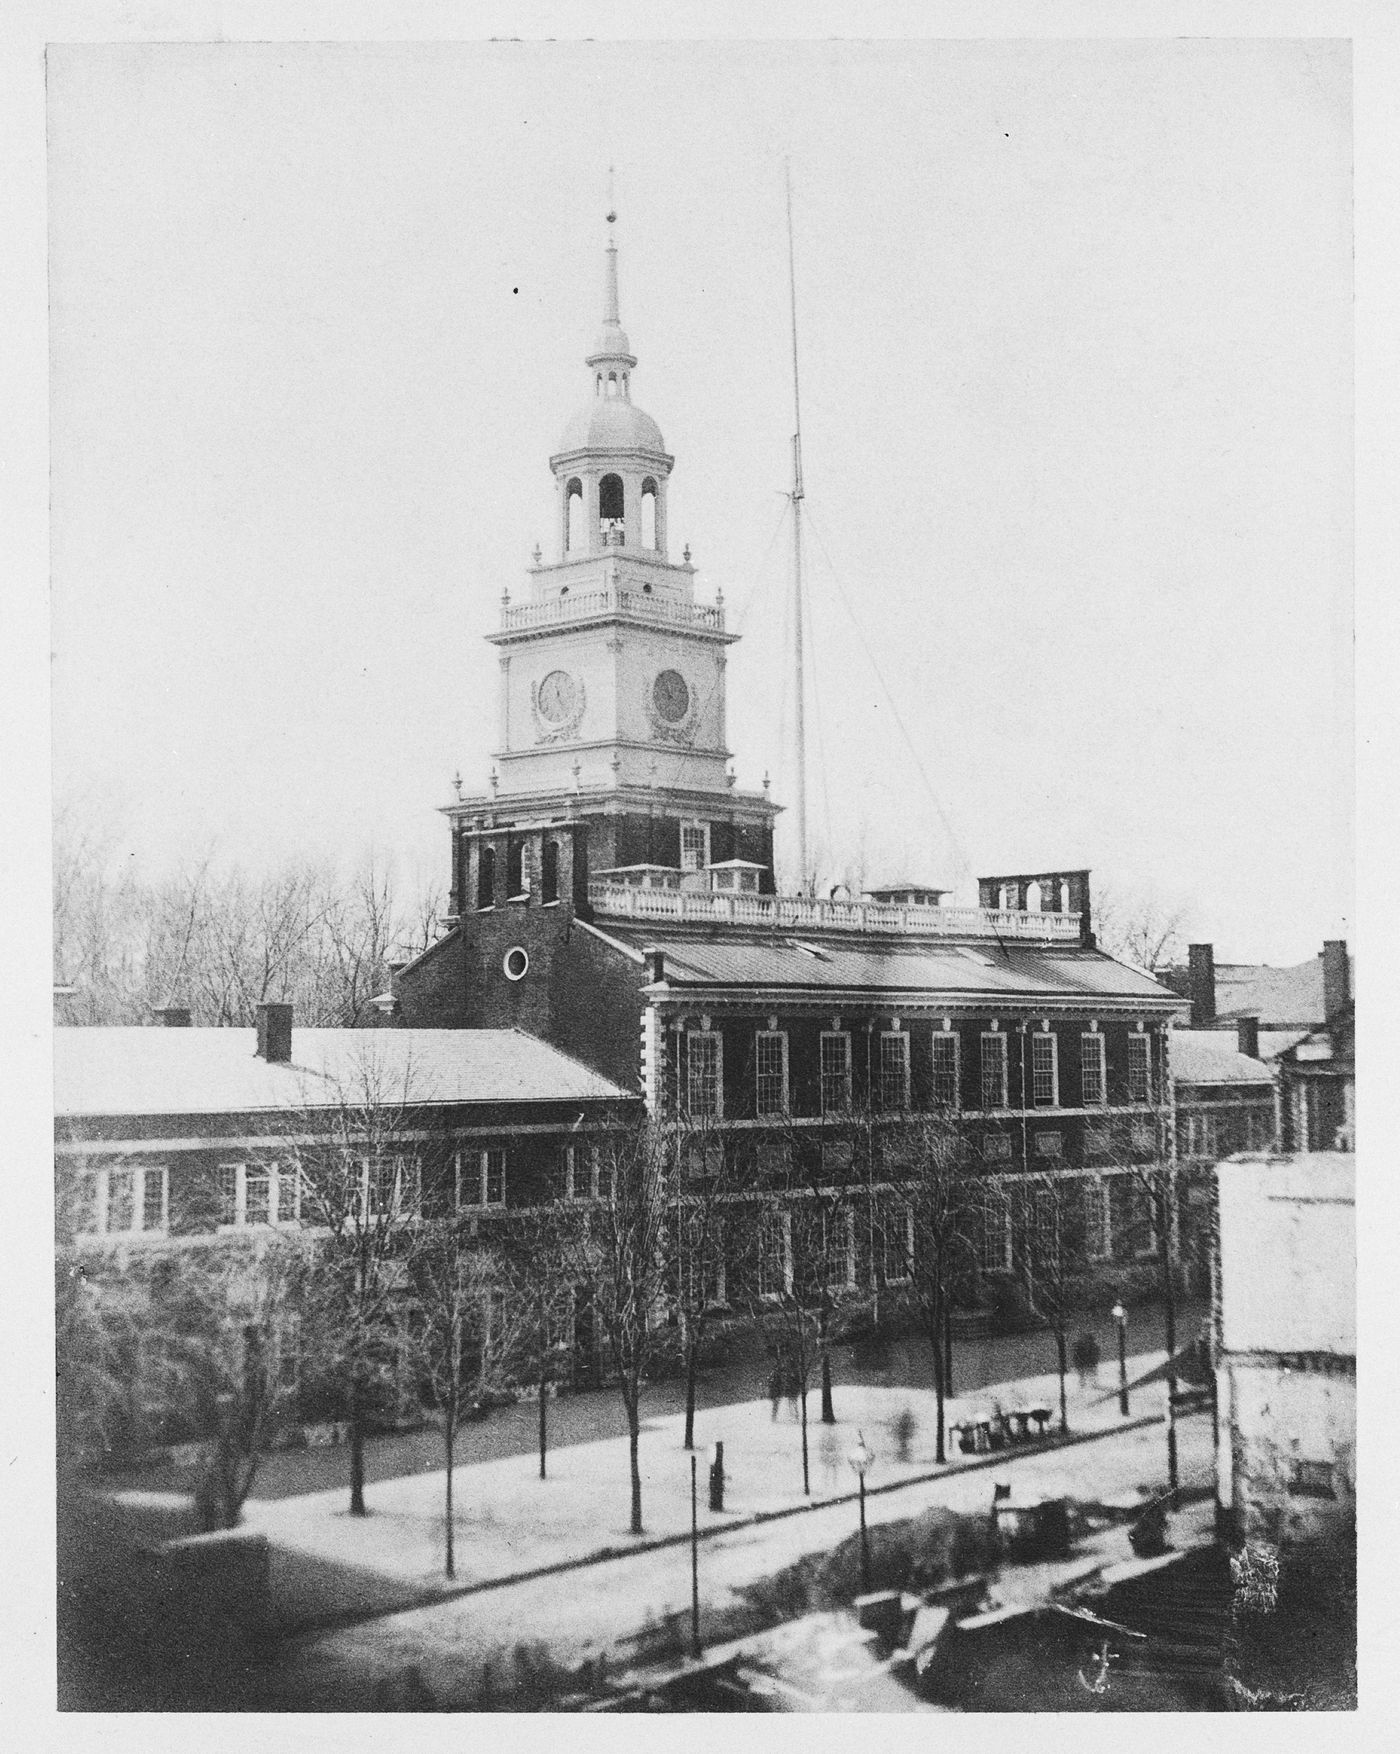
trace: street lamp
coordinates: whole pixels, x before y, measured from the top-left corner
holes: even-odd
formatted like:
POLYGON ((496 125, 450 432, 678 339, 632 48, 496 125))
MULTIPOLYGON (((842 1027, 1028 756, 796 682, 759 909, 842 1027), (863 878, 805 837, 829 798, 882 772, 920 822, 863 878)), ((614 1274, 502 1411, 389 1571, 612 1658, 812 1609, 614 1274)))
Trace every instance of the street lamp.
POLYGON ((1111 1313, 1117 1327, 1120 1369, 1119 1406, 1121 1415, 1127 1417, 1130 1411, 1127 1366, 1126 1332, 1127 1326, 1127 1313, 1121 1302, 1116 1302, 1111 1313))
POLYGON ((870 1580, 869 1546, 866 1513, 866 1476, 876 1459, 874 1452, 866 1445, 862 1432, 857 1433, 857 1444, 847 1458, 858 1478, 859 1492, 861 1551, 861 1583, 863 1592, 869 1592, 870 1580))

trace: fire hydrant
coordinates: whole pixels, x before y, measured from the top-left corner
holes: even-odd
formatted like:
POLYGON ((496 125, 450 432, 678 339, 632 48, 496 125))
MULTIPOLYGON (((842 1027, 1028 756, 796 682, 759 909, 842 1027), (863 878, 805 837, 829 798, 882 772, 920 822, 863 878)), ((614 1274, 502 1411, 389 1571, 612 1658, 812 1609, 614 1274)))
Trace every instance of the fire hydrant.
POLYGON ((724 1487, 725 1483, 724 1464, 724 1447, 722 1440, 714 1444, 709 1475, 709 1507, 712 1512, 722 1512, 724 1508, 724 1487))

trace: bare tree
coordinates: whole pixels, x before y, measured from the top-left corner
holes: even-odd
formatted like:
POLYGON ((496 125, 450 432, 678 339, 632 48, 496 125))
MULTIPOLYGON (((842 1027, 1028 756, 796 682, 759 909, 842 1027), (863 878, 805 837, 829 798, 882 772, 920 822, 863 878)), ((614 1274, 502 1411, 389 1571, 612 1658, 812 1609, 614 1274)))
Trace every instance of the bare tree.
POLYGON ((875 1226, 877 1283, 902 1280, 931 1350, 936 1409, 936 1461, 946 1460, 946 1403, 950 1393, 950 1315, 955 1288, 975 1262, 975 1236, 983 1198, 982 1185, 968 1167, 968 1154, 962 1130, 950 1114, 933 1112, 906 1117, 884 1136, 882 1173, 875 1226))
POLYGON ((1068 1433, 1067 1376, 1069 1365, 1069 1326, 1079 1303, 1082 1275, 1088 1264, 1086 1184, 1084 1178, 1048 1170, 1015 1177, 1023 1272, 1032 1309, 1046 1321, 1055 1340, 1061 1431, 1068 1433))
POLYGON ((427 1232, 421 1221, 424 1166, 439 1168, 445 1145, 434 1135, 422 1139, 431 1092, 418 1083, 411 1062, 397 1063, 380 1051, 380 1034, 367 1031, 349 1073, 326 1083, 318 1098, 296 1114, 293 1134, 277 1148, 298 1180, 301 1220, 318 1242, 318 1263, 308 1302, 308 1326, 314 1330, 318 1360, 340 1388, 349 1429, 351 1514, 365 1515, 364 1447, 367 1420, 376 1400, 398 1392, 411 1347, 408 1298, 414 1254, 427 1232))
POLYGON ((599 1191, 560 1232, 570 1277, 591 1305, 623 1403, 628 1426, 631 1487, 631 1533, 643 1533, 641 1474, 639 1462, 640 1396, 649 1366, 657 1354, 663 1337, 660 1322, 669 1280, 668 1226, 671 1197, 669 1168, 672 1146, 663 1131, 648 1121, 612 1128, 597 1142, 599 1191))
POLYGON ((428 1386, 442 1437, 445 1475, 444 1518, 446 1576, 455 1577, 454 1471, 457 1436, 465 1413, 508 1384, 520 1352, 526 1313, 522 1305, 509 1296, 509 1278, 500 1258, 467 1236, 454 1216, 428 1222, 412 1257, 411 1280, 417 1318, 415 1356, 428 1386))
POLYGON ((1111 955, 1153 974, 1182 961, 1185 934, 1190 928, 1191 909, 1182 903, 1165 900, 1150 888, 1139 889, 1103 887, 1095 898, 1094 927, 1100 946, 1111 955))
POLYGON ((676 1141, 679 1163, 674 1221, 670 1239, 673 1268, 672 1294, 678 1317, 686 1387, 684 1448, 693 1450, 698 1368, 706 1328, 720 1302, 721 1281, 727 1269, 734 1272, 745 1226, 739 1221, 742 1180, 733 1146, 717 1123, 701 1118, 679 1133, 676 1141))

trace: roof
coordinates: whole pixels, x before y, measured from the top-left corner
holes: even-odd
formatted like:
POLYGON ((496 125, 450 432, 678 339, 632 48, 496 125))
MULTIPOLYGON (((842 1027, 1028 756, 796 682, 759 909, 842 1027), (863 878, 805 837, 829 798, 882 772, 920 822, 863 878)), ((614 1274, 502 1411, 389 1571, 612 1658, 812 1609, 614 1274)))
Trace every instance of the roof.
POLYGON ((962 945, 941 941, 922 943, 908 939, 855 942, 831 936, 812 938, 726 932, 722 938, 689 937, 648 930, 644 937, 609 920, 609 934, 625 942, 662 951, 665 983, 672 988, 748 988, 850 993, 877 1001, 887 996, 1086 1001, 1093 999, 1180 1007, 1180 999, 1150 977, 1094 950, 1023 943, 962 945))
POLYGON ((1171 1035, 1171 1070, 1175 1082, 1190 1084, 1253 1084, 1271 1087, 1274 1075, 1269 1065, 1239 1052, 1234 1031, 1191 1030, 1177 1029, 1171 1035))
MULTIPOLYGON (((1323 958, 1319 954, 1300 964, 1277 968, 1266 965, 1216 963, 1215 968, 1217 1018, 1229 1021, 1241 1015, 1256 1015, 1263 1026, 1308 1029, 1326 1022, 1323 999, 1323 958)), ((1354 983, 1354 959, 1348 956, 1348 967, 1354 983)))
POLYGON ((656 422, 627 398, 594 396, 570 419, 560 439, 556 456, 583 450, 643 450, 664 457, 666 453, 663 436, 656 422))
POLYGON ((615 1101, 630 1094, 556 1048, 514 1029, 294 1029, 291 1062, 271 1064, 257 1056, 255 1029, 135 1027, 61 1027, 54 1030, 55 1114, 61 1116, 229 1113, 328 1106, 372 1084, 388 1101, 420 1104, 615 1101))

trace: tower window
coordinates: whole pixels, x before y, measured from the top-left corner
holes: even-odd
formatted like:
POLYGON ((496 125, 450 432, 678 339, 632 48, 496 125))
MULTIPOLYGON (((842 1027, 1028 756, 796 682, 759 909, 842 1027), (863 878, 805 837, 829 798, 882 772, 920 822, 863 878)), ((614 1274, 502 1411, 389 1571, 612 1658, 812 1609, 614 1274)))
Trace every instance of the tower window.
POLYGON ((611 398, 617 396, 618 384, 617 375, 609 372, 607 380, 607 395, 611 398))
POLYGON ((546 839, 543 846, 541 879, 542 889, 542 901, 546 903, 556 902, 558 898, 558 864, 559 852, 558 843, 552 839, 546 839))
POLYGON ((657 510, 657 485, 654 479, 648 477, 642 483, 641 496, 641 546, 654 551, 657 546, 656 514, 657 510))
POLYGON ((507 896, 513 899, 527 894, 530 880, 527 842, 520 840, 509 843, 507 858, 507 896))
POLYGON ((613 473, 602 477, 599 483, 599 527, 605 541, 615 536, 620 542, 624 528, 624 490, 621 478, 613 473))
POLYGON ((574 551, 583 545, 584 500, 581 481, 576 477, 569 481, 566 491, 566 516, 565 543, 566 551, 574 551))
POLYGON ((495 896, 495 871, 496 857, 494 848, 484 845, 479 852, 477 905, 479 909, 488 909, 494 906, 495 896))

